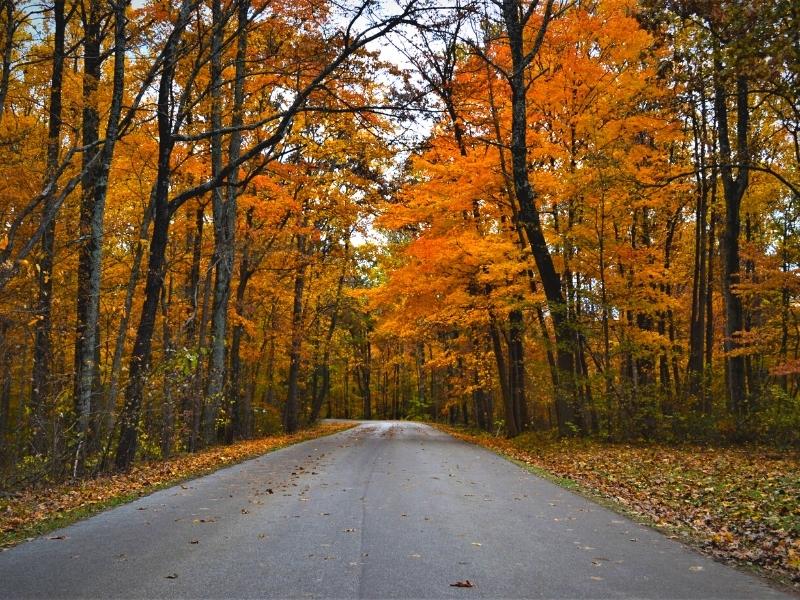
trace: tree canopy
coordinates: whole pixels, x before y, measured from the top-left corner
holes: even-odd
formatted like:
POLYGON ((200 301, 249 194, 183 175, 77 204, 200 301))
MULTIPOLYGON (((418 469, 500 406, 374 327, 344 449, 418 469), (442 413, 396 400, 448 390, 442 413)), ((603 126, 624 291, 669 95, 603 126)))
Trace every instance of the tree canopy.
POLYGON ((533 429, 609 439, 800 442, 800 102, 800 17, 793 2, 654 0, 329 1, 325 0, 55 0, 43 2, 0 1, 0 470, 12 481, 78 476, 282 430, 290 433, 323 417, 413 418, 461 422, 511 436, 533 429))

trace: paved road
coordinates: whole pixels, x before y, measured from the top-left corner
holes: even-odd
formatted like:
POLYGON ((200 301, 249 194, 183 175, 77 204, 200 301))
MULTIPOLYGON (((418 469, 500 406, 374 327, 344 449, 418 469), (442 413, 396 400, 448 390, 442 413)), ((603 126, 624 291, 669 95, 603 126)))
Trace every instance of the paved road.
POLYGON ((329 437, 300 444, 138 500, 0 554, 0 597, 215 597, 370 598, 749 598, 787 598, 754 578, 702 557, 680 544, 541 479, 490 452, 459 442, 425 425, 378 421, 329 437), (451 587, 452 583, 469 579, 474 588, 451 587))

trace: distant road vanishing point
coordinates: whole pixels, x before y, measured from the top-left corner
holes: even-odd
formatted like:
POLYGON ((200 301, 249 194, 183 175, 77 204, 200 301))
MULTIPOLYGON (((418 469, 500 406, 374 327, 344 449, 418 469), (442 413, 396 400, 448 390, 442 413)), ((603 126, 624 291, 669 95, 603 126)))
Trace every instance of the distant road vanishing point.
POLYGON ((486 450, 463 443, 425 425, 402 422, 368 422, 342 433, 302 443, 151 495, 0 553, 0 597, 252 598, 791 598, 758 579, 706 558, 679 543, 540 478, 486 450))

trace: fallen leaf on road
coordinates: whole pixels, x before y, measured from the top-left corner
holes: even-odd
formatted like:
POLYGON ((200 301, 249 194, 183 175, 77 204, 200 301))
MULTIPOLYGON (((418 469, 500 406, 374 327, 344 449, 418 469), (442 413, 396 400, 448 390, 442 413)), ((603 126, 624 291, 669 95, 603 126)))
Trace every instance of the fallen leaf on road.
POLYGON ((189 541, 190 544, 199 544, 199 540, 194 539, 189 541))
POLYGON ((61 535, 57 535, 55 536, 51 536, 47 539, 54 540, 65 540, 66 538, 66 536, 61 535))
POLYGON ((472 542, 473 547, 474 546, 481 547, 482 545, 481 543, 477 542, 472 542))
POLYGON ((467 580, 459 581, 450 584, 450 587, 469 588, 475 587, 474 586, 474 585, 470 580, 466 579, 467 580))
POLYGON ((178 574, 176 573, 172 573, 170 574, 165 576, 165 578, 170 579, 174 579, 178 578, 178 574))
POLYGON ((691 566, 690 565, 689 570, 693 572, 698 572, 703 570, 704 568, 701 566, 691 566))

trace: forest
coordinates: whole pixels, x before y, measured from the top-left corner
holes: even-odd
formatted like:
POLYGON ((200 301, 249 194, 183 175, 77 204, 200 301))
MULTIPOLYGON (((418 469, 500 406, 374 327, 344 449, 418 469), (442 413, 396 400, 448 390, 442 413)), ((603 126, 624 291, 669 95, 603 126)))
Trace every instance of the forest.
POLYGON ((526 431, 609 441, 800 444, 800 5, 792 0, 154 0, 0 0, 0 482, 9 487, 88 476, 242 440, 297 430, 324 417, 428 420, 469 426, 512 438, 526 431))

